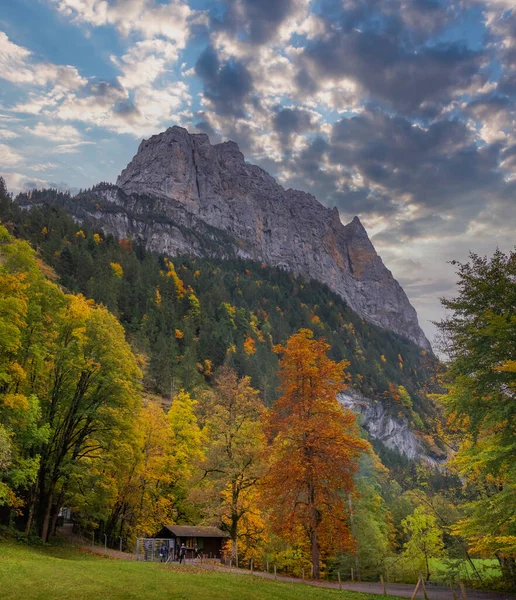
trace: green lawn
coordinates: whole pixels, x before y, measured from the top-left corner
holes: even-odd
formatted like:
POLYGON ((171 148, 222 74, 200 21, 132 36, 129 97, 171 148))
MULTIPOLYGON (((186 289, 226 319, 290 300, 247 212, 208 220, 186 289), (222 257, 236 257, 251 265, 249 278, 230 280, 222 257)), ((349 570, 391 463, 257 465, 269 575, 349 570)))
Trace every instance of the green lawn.
MULTIPOLYGON (((455 578, 459 577, 463 580, 475 579, 475 575, 471 566, 467 561, 430 559, 430 569, 434 580, 449 580, 452 574, 455 578)), ((475 564, 475 569, 482 579, 490 580, 492 579, 501 578, 501 572, 499 562, 495 559, 479 559, 475 558, 471 560, 475 564)))
POLYGON ((133 599, 158 600, 233 600, 331 600, 337 597, 347 600, 377 600, 379 596, 334 590, 317 589, 304 585, 270 581, 251 576, 207 571, 192 567, 167 567, 152 563, 108 559, 91 555, 69 547, 54 547, 36 548, 0 541, 0 599, 5 600, 129 600, 133 599))

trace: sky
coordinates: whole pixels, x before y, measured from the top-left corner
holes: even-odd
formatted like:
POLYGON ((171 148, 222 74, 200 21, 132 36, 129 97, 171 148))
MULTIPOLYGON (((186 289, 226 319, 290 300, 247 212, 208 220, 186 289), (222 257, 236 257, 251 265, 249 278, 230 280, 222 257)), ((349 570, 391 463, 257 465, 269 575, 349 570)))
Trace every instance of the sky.
POLYGON ((83 0, 2 0, 0 10, 0 171, 12 192, 45 186, 81 189, 105 180, 113 182, 135 153, 140 140, 176 124, 209 135, 213 144, 230 138, 238 143, 248 162, 256 163, 274 175, 282 185, 308 191, 329 207, 338 207, 344 224, 358 214, 383 260, 406 291, 431 342, 435 335, 433 323, 444 315, 438 297, 454 295, 456 277, 451 260, 467 261, 469 251, 489 255, 498 247, 507 252, 515 246, 516 210, 516 5, 514 0, 83 0))

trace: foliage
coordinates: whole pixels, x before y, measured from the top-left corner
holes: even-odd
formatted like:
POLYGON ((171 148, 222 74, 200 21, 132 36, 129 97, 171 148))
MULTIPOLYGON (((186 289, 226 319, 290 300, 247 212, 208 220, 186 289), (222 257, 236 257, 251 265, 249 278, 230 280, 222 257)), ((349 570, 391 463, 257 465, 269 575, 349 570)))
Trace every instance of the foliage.
POLYGON ((394 528, 393 517, 386 501, 382 495, 388 473, 375 456, 371 454, 366 454, 361 457, 359 471, 355 478, 356 493, 354 498, 350 497, 352 514, 351 531, 356 542, 356 549, 354 553, 339 554, 330 564, 330 571, 332 578, 336 579, 336 572, 347 573, 353 568, 356 576, 362 580, 378 581, 380 576, 386 572, 387 559, 394 554, 394 528))
POLYGON ((265 441, 262 429, 262 421, 265 409, 259 397, 258 391, 252 388, 248 377, 239 379, 234 371, 228 367, 224 367, 217 373, 213 393, 204 396, 202 410, 203 433, 206 441, 206 455, 201 467, 204 474, 202 485, 205 502, 211 517, 215 516, 229 532, 232 540, 232 556, 238 564, 238 540, 245 537, 248 546, 252 538, 256 536, 256 529, 261 530, 260 516, 256 511, 256 506, 254 490, 264 472, 262 456, 265 441), (241 524, 245 525, 245 530, 241 529, 241 524))
POLYGON ((284 347, 277 347, 276 351, 282 354, 280 365, 281 395, 271 410, 269 432, 273 438, 270 471, 265 482, 264 496, 270 511, 271 524, 274 531, 292 541, 304 540, 311 555, 314 577, 320 576, 320 553, 325 556, 338 550, 353 548, 346 508, 346 495, 354 493, 353 475, 357 471, 359 454, 368 449, 368 444, 359 438, 355 426, 355 416, 338 403, 336 396, 344 387, 345 362, 337 363, 327 356, 329 345, 323 340, 315 340, 311 331, 304 329, 289 339, 284 347))
POLYGON ((141 375, 118 322, 106 309, 84 298, 65 294, 41 273, 34 254, 25 242, 14 240, 0 226, 0 330, 3 334, 0 364, 0 417, 5 440, 8 433, 9 447, 4 443, 4 455, 9 459, 1 474, 1 495, 3 503, 16 509, 23 501, 15 494, 22 494, 28 507, 27 532, 34 522, 43 539, 47 539, 70 488, 113 437, 122 435, 128 426, 130 413, 138 403, 138 381, 141 375))
POLYGON ((497 250, 491 258, 470 254, 470 262, 463 264, 456 262, 458 281, 458 296, 441 301, 451 314, 439 324, 443 337, 443 346, 450 358, 447 380, 449 391, 442 399, 446 406, 451 427, 455 430, 459 449, 453 464, 462 477, 470 495, 466 515, 454 528, 455 533, 466 538, 472 550, 486 556, 496 555, 500 560, 506 580, 516 587, 516 505, 514 501, 516 493, 516 334, 516 253, 504 254, 497 250))
POLYGON ((436 517, 418 506, 411 515, 407 516, 402 522, 403 527, 409 538, 405 544, 403 550, 403 555, 406 561, 414 565, 417 571, 422 571, 424 568, 426 575, 426 581, 430 580, 430 558, 442 558, 444 549, 444 544, 442 538, 442 533, 437 524, 436 517))

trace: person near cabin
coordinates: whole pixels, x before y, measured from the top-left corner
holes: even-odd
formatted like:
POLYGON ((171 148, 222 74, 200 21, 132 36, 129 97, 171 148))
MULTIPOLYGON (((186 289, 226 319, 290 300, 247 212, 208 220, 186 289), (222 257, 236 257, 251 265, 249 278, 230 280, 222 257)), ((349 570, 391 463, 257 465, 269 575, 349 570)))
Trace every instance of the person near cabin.
POLYGON ((185 544, 183 542, 180 548, 179 557, 179 564, 184 563, 185 561, 186 553, 187 549, 185 544))
POLYGON ((197 544, 195 544, 194 549, 194 556, 196 559, 200 558, 200 550, 197 544))
POLYGON ((151 560, 152 545, 152 541, 147 539, 145 539, 143 544, 144 554, 144 560, 146 561, 151 560))
POLYGON ((167 562, 168 558, 169 550, 165 543, 163 541, 162 544, 160 548, 160 562, 167 562))

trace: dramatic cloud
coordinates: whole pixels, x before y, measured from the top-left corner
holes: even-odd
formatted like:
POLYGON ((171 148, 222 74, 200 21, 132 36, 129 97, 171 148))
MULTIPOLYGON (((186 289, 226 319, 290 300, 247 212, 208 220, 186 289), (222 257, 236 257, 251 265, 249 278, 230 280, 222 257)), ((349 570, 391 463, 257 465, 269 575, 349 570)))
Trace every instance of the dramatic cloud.
POLYGON ((252 78, 245 64, 235 59, 229 60, 222 65, 215 50, 210 46, 201 54, 195 65, 195 72, 204 81, 204 96, 213 107, 215 112, 222 115, 244 116, 245 112, 244 104, 248 99, 252 89, 252 78))
POLYGON ((276 36, 281 25, 307 3, 294 0, 229 0, 227 3, 228 7, 221 22, 215 22, 215 26, 219 25, 223 29, 236 36, 242 36, 252 44, 264 44, 276 36))

